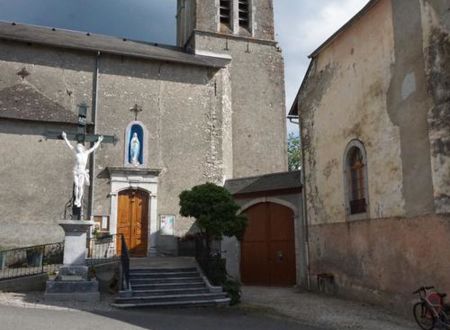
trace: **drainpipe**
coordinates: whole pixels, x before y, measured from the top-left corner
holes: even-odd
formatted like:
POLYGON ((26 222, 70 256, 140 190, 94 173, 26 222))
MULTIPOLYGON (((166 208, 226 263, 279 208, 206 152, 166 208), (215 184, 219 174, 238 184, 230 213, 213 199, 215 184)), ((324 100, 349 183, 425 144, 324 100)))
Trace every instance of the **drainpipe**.
MULTIPOLYGON (((305 255, 306 277, 306 285, 308 290, 311 290, 311 285, 310 262, 310 257, 309 234, 309 224, 307 212, 306 192, 305 177, 305 159, 301 134, 300 135, 300 142, 299 146, 302 153, 302 168, 301 172, 302 196, 302 202, 303 224, 304 228, 305 248, 305 255)), ((299 119, 298 125, 299 123, 300 133, 302 131, 301 123, 299 119)))
MULTIPOLYGON (((302 152, 301 182, 302 190, 302 216, 303 220, 302 223, 303 229, 304 247, 305 251, 304 255, 306 272, 305 270, 306 279, 306 283, 304 283, 309 291, 311 288, 310 264, 309 239, 309 231, 307 214, 306 201, 305 173, 304 169, 305 159, 303 150, 302 139, 300 135, 300 142, 299 147, 302 152)), ((291 123, 299 125, 299 131, 302 132, 301 123, 298 116, 292 115, 288 115, 287 118, 291 123)))
MULTIPOLYGON (((99 68, 101 51, 98 51, 96 56, 94 76, 93 77, 92 103, 92 120, 94 128, 93 134, 97 134, 97 117, 98 95, 98 84, 99 68)), ((95 156, 95 152, 91 154, 90 161, 90 175, 91 173, 89 192, 89 212, 88 216, 91 221, 93 216, 94 210, 94 202, 95 184, 96 178, 95 171, 96 165, 95 156)))

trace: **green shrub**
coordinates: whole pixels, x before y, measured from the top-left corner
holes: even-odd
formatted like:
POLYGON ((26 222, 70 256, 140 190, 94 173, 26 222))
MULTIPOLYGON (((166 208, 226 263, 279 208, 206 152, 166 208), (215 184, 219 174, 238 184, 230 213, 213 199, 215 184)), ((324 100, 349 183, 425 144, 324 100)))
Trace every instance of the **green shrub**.
POLYGON ((223 288, 227 293, 231 300, 229 305, 234 305, 240 303, 241 293, 241 283, 233 278, 228 276, 226 280, 222 285, 223 288))

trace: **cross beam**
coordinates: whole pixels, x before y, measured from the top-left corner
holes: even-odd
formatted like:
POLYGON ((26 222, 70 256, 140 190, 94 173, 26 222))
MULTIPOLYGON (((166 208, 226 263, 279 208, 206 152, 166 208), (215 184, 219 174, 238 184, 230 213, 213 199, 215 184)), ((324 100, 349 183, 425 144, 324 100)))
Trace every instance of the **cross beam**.
MULTIPOLYGON (((92 142, 92 143, 96 142, 101 135, 102 134, 95 134, 75 133, 77 134, 71 133, 66 133, 67 135, 67 139, 72 141, 76 141, 81 143, 86 142, 92 142)), ((103 139, 102 143, 114 144, 115 145, 119 140, 116 135, 103 135, 104 139, 103 139)), ((61 131, 48 131, 45 135, 46 140, 47 139, 61 139, 62 141, 61 131)))

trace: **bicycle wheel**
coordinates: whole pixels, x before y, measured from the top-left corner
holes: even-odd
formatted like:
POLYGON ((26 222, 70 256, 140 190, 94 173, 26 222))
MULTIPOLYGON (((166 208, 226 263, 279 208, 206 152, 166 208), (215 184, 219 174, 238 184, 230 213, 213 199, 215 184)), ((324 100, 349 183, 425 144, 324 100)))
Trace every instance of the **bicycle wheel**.
POLYGON ((436 320, 431 310, 422 302, 417 302, 413 307, 413 311, 414 317, 417 323, 420 327, 421 329, 426 330, 430 330, 434 329, 435 324, 436 320))

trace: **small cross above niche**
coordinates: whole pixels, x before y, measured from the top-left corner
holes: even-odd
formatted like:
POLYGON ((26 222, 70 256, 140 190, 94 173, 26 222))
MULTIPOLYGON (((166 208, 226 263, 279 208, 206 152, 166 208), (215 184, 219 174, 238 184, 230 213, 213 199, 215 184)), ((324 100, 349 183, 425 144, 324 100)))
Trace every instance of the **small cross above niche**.
POLYGON ((130 107, 130 111, 134 113, 135 119, 133 120, 137 121, 138 115, 139 113, 143 111, 142 107, 137 104, 135 104, 131 109, 130 107))

